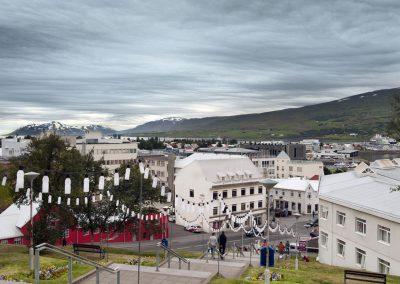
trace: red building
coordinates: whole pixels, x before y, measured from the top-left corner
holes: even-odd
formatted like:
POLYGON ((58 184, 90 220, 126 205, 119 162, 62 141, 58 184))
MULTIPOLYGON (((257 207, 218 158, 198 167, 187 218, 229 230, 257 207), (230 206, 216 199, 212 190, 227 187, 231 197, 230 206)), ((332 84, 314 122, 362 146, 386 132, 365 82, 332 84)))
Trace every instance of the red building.
MULTIPOLYGON (((27 205, 18 206, 13 204, 0 214, 0 244, 20 244, 29 245, 28 234, 28 225, 30 221, 30 207, 27 205)), ((68 244, 76 243, 107 242, 133 242, 139 240, 139 236, 131 234, 138 231, 138 229, 132 231, 132 226, 128 223, 127 223, 124 230, 116 232, 110 224, 109 233, 105 232, 95 231, 92 237, 89 232, 85 232, 82 228, 70 228, 65 231, 65 238, 68 244)), ((141 240, 147 240, 167 238, 169 234, 168 223, 168 216, 164 216, 163 214, 149 214, 145 219, 141 221, 141 240), (147 222, 151 222, 151 220, 160 220, 157 223, 157 227, 153 227, 151 230, 147 229, 147 222)), ((40 213, 39 206, 36 202, 33 206, 33 210, 34 222, 40 218, 40 213)), ((62 239, 59 239, 58 244, 62 244, 62 239)))

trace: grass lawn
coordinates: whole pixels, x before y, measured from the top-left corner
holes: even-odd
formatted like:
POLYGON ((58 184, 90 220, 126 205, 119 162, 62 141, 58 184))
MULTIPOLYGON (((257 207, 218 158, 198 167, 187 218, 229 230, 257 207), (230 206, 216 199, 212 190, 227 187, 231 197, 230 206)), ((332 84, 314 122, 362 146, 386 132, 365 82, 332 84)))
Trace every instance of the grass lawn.
MULTIPOLYGON (((271 283, 293 284, 296 283, 312 284, 316 283, 325 284, 343 284, 343 268, 321 264, 313 259, 307 263, 300 261, 299 264, 299 271, 294 270, 294 259, 286 262, 282 261, 276 263, 276 267, 271 269, 271 271, 282 275, 282 279, 278 281, 272 281, 271 283)), ((232 279, 214 278, 211 283, 214 284, 231 284, 248 283, 246 284, 255 283, 264 283, 264 279, 258 280, 259 276, 263 274, 266 268, 249 268, 242 276, 240 279, 232 279)), ((400 283, 400 277, 389 276, 387 283, 400 283)))
MULTIPOLYGON (((0 245, 0 279, 4 277, 8 280, 17 280, 27 282, 33 282, 34 273, 30 273, 28 265, 28 247, 17 245, 0 245)), ((53 266, 61 270, 60 272, 49 280, 41 280, 40 283, 67 283, 67 273, 66 268, 68 263, 65 257, 52 253, 42 252, 40 259, 41 270, 53 266)), ((96 254, 88 254, 82 253, 81 255, 104 265, 110 262, 132 264, 137 264, 138 259, 137 252, 118 248, 108 248, 108 262, 105 260, 100 260, 96 254)), ((93 267, 73 262, 73 279, 85 274, 93 269, 93 267)), ((156 252, 146 252, 142 254, 141 264, 147 266, 156 266, 156 252)), ((198 257, 199 253, 180 252, 187 257, 198 257)), ((65 249, 73 251, 71 247, 66 247, 65 249)), ((161 258, 164 256, 161 253, 161 258)))

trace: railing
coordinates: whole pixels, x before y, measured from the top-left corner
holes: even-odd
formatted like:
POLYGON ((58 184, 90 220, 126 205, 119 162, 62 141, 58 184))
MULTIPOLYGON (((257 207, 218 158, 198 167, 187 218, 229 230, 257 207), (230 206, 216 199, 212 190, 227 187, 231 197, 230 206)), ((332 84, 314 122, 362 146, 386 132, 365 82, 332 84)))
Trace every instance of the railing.
MULTIPOLYGON (((210 247, 209 246, 207 250, 201 257, 201 259, 204 259, 205 257, 207 264, 210 258, 210 255, 212 255, 210 247)), ((223 259, 223 257, 218 248, 217 247, 214 249, 214 253, 216 253, 219 258, 223 259)))
POLYGON ((80 256, 68 251, 47 243, 43 243, 35 247, 34 266, 34 273, 35 279, 34 283, 37 284, 39 283, 40 259, 40 252, 44 250, 52 251, 52 252, 60 254, 68 258, 68 275, 67 279, 70 284, 72 283, 72 260, 76 260, 82 263, 92 266, 96 267, 96 284, 99 284, 100 280, 100 269, 114 274, 116 274, 117 279, 115 283, 120 284, 120 271, 117 269, 112 269, 106 266, 100 264, 96 262, 80 256))
POLYGON ((168 263, 168 268, 170 268, 171 264, 171 255, 174 257, 178 258, 179 265, 179 269, 181 269, 181 265, 183 261, 184 262, 187 264, 188 270, 190 270, 190 261, 187 259, 183 257, 176 252, 169 248, 165 246, 159 242, 160 243, 157 243, 158 250, 157 248, 156 263, 156 271, 159 271, 159 267, 166 262, 168 263), (163 249, 166 254, 166 259, 162 262, 164 263, 160 264, 160 249, 163 249))

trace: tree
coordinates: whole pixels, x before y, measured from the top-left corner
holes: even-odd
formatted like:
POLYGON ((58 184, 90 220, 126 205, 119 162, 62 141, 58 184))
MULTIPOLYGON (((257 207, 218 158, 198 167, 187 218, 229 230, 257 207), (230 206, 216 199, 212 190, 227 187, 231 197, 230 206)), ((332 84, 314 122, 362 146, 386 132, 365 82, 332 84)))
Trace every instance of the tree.
MULTIPOLYGON (((49 178, 49 194, 44 194, 43 195, 43 201, 40 207, 41 217, 41 223, 34 227, 34 235, 39 234, 43 235, 43 238, 51 240, 55 230, 60 234, 66 229, 75 226, 82 219, 86 221, 92 231, 95 230, 96 223, 91 217, 94 213, 92 209, 90 196, 96 191, 95 182, 102 171, 101 162, 97 162, 93 160, 92 154, 83 156, 74 148, 69 147, 61 138, 53 134, 43 138, 44 139, 33 138, 27 149, 27 154, 12 160, 9 172, 9 177, 15 177, 19 166, 23 166, 25 172, 34 171, 42 174, 34 180, 33 190, 33 195, 35 200, 41 191, 43 174, 47 174, 49 178), (90 193, 83 193, 82 187, 84 175, 90 172, 90 193), (71 177, 71 195, 64 195, 64 183, 67 176, 71 177), (42 232, 38 232, 43 226, 52 227, 55 229, 42 232), (84 197, 88 197, 88 206, 83 206, 82 201, 84 197), (51 221, 56 219, 60 221, 58 226, 52 226, 51 221), (61 197, 62 203, 58 206, 56 197, 61 197), (75 204, 76 198, 80 198, 81 202, 77 207, 75 204), (67 207, 66 202, 66 198, 70 198, 71 205, 67 207), (50 194, 53 199, 51 203, 46 202, 50 194), (86 216, 86 219, 81 216, 86 216)), ((26 189, 19 192, 13 192, 13 201, 18 204, 28 204, 29 200, 26 197, 26 189)), ((15 180, 11 180, 13 189, 15 185, 15 180)))
POLYGON ((400 94, 394 95, 394 99, 392 107, 392 116, 387 126, 387 131, 390 136, 397 140, 400 140, 400 94))

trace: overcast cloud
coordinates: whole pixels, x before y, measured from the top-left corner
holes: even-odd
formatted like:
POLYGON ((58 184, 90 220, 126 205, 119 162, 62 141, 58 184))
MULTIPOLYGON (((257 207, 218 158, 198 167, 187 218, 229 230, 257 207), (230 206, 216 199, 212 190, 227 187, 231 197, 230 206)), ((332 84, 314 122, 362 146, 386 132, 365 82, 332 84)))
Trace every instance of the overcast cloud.
POLYGON ((400 74, 400 1, 318 1, 195 1, 108 1, 33 1, 0 1, 0 133, 6 133, 26 124, 34 122, 39 123, 54 120, 77 125, 99 123, 120 130, 151 120, 172 116, 197 117, 261 112, 322 102, 376 89, 398 87, 400 74))

